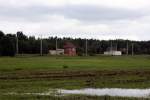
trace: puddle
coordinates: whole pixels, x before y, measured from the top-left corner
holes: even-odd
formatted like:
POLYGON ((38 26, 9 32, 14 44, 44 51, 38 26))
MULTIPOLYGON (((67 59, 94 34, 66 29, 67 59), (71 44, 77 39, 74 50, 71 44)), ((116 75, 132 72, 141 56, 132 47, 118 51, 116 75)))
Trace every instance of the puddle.
POLYGON ((106 96, 104 95, 112 96, 127 97, 146 97, 146 98, 150 97, 150 89, 124 89, 114 88, 108 89, 110 88, 98 89, 89 89, 91 88, 87 89, 73 90, 60 90, 58 91, 62 94, 78 94, 83 95, 98 96, 106 96))
POLYGON ((49 91, 48 92, 38 93, 7 93, 10 95, 44 95, 59 96, 66 96, 71 94, 78 95, 83 95, 98 96, 106 96, 104 95, 111 96, 126 97, 134 97, 141 98, 139 97, 144 98, 150 98, 150 89, 129 89, 113 88, 107 88, 99 89, 87 88, 85 89, 79 89, 73 90, 57 89, 49 89, 49 91))

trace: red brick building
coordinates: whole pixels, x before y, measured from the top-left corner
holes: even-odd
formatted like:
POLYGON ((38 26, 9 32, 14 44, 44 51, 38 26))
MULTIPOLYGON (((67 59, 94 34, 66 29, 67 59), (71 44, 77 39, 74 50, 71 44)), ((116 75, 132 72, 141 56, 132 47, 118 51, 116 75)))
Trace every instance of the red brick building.
POLYGON ((76 54, 76 46, 73 44, 69 42, 66 42, 64 46, 64 54, 70 56, 75 56, 76 54))

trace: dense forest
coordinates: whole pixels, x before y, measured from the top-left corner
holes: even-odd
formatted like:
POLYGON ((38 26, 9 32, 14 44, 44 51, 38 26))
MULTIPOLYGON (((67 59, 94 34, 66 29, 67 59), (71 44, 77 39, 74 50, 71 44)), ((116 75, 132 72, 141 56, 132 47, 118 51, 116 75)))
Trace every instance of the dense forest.
MULTIPOLYGON (((24 32, 18 32, 15 34, 6 34, 1 31, 0 32, 0 56, 15 56, 17 52, 18 51, 19 54, 39 54, 41 49, 40 48, 41 44, 41 40, 40 38, 36 38, 33 36, 27 36, 22 33, 24 32), (18 46, 18 49, 17 51, 16 49, 18 46)), ((88 39, 87 42, 88 50, 88 54, 91 55, 99 54, 103 54, 103 52, 110 49, 110 47, 113 47, 113 49, 122 51, 123 55, 127 53, 127 46, 128 48, 128 53, 131 54, 133 49, 135 54, 150 54, 150 41, 134 41, 118 39, 114 40, 104 40, 88 39)), ((85 54, 85 51, 86 39, 76 38, 78 39, 67 38, 49 37, 50 38, 46 38, 42 39, 42 48, 43 54, 48 54, 49 50, 54 50, 56 45, 56 38, 57 40, 58 48, 63 48, 64 43, 67 42, 71 42, 76 46, 77 52, 78 55, 81 56, 85 54)))

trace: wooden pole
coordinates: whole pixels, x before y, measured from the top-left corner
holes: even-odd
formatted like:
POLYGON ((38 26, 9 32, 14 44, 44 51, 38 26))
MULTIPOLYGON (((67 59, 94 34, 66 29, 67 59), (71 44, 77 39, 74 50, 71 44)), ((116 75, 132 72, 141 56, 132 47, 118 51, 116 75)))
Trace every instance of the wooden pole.
POLYGON ((110 48, 110 52, 112 56, 113 54, 113 47, 112 40, 110 40, 111 43, 110 48))
POLYGON ((110 49, 112 53, 112 48, 113 50, 112 45, 112 39, 111 42, 111 48, 110 49))
POLYGON ((134 54, 134 43, 132 43, 132 57, 134 54))
POLYGON ((115 49, 117 52, 118 48, 118 44, 116 42, 116 47, 115 49))
POLYGON ((18 45, 18 36, 16 32, 16 54, 20 53, 19 52, 18 45))
POLYGON ((40 54, 42 57, 43 53, 43 44, 42 35, 41 35, 40 48, 40 54))
POLYGON ((57 37, 56 38, 56 56, 58 54, 57 50, 58 48, 57 37))
POLYGON ((127 42, 126 53, 126 55, 128 55, 129 45, 127 40, 127 42))
POLYGON ((87 38, 86 41, 86 57, 88 54, 88 47, 87 38))

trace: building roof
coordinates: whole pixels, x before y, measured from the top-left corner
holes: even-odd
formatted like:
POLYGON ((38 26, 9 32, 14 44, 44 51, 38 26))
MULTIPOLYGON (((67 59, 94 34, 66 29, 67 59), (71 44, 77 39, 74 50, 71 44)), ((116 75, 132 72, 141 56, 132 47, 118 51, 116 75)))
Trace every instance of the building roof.
POLYGON ((76 46, 70 42, 66 42, 64 46, 64 48, 76 48, 76 46))

